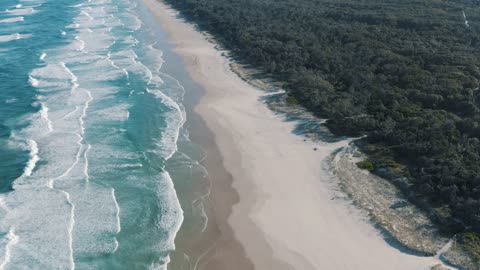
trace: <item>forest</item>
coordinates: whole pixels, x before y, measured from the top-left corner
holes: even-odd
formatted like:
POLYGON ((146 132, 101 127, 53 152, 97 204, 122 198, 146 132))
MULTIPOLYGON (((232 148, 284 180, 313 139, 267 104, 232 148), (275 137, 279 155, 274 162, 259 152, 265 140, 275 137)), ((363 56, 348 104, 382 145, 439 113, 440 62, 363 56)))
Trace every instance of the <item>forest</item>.
POLYGON ((469 0, 267 0, 166 0, 173 6, 181 11, 183 15, 214 35, 223 46, 233 52, 234 56, 252 65, 272 77, 284 83, 291 102, 299 103, 320 117, 328 119, 327 125, 335 134, 351 136, 368 135, 357 143, 370 157, 368 168, 379 175, 396 175, 389 178, 407 194, 411 200, 427 212, 446 234, 480 233, 480 97, 479 90, 480 68, 480 1, 469 0))

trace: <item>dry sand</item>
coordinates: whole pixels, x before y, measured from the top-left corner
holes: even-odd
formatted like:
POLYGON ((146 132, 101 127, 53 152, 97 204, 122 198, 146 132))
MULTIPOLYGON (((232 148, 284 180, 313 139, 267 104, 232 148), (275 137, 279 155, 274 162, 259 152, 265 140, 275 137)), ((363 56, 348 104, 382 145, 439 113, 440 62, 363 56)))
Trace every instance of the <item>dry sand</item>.
POLYGON ((259 99, 264 93, 243 81, 229 69, 229 61, 192 25, 177 17, 177 13, 164 4, 155 0, 143 0, 158 20, 160 27, 168 33, 170 39, 175 45, 175 52, 182 57, 190 75, 206 92, 195 109, 205 121, 208 128, 213 132, 216 144, 223 159, 223 165, 233 178, 233 186, 239 196, 239 202, 234 205, 231 213, 225 214, 232 200, 224 193, 219 179, 212 179, 212 198, 217 220, 228 217, 224 222, 229 228, 220 227, 222 235, 216 243, 214 251, 196 269, 248 269, 253 267, 260 270, 274 269, 325 270, 397 270, 429 269, 439 261, 434 258, 413 256, 403 253, 387 244, 378 231, 370 223, 364 214, 346 201, 334 199, 336 192, 331 176, 324 168, 323 161, 334 151, 348 142, 330 143, 312 142, 292 133, 294 123, 284 121, 283 116, 274 114, 259 99), (250 260, 251 264, 243 262, 244 255, 250 260))

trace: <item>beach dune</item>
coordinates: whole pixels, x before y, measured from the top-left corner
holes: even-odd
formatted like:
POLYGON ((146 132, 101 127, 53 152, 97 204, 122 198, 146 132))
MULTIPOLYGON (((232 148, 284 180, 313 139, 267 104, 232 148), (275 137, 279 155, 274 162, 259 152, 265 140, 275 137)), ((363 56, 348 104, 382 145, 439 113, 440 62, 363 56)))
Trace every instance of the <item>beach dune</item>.
MULTIPOLYGON (((239 202, 235 204, 226 221, 217 220, 226 224, 228 230, 220 228, 222 233, 214 248, 212 255, 200 262, 198 269, 253 269, 348 270, 406 270, 427 269, 439 263, 434 258, 409 255, 389 245, 369 221, 365 214, 353 206, 347 200, 335 199, 338 193, 333 176, 325 169, 324 162, 337 148, 345 146, 348 142, 326 143, 307 140, 292 133, 295 123, 285 121, 284 117, 269 110, 260 98, 264 93, 245 82, 230 70, 229 60, 191 24, 185 22, 167 5, 156 0, 144 0, 175 46, 175 52, 181 56, 192 79, 206 90, 195 110, 204 120, 208 128, 213 132, 215 142, 223 159, 223 165, 233 179, 233 187, 239 195, 239 202), (251 264, 242 264, 240 257, 245 257, 251 264), (238 242, 242 249, 234 248, 232 241, 238 242)), ((212 178, 212 198, 215 211, 221 213, 227 206, 228 199, 219 186, 218 179, 212 178)))

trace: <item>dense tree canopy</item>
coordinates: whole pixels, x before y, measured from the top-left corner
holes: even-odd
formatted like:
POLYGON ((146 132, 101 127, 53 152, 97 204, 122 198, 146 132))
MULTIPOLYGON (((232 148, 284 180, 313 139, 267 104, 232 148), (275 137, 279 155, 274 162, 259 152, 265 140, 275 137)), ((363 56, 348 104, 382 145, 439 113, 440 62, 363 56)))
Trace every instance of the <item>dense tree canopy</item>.
POLYGON ((362 145, 371 158, 378 173, 386 168, 408 177, 408 192, 413 192, 412 200, 432 211, 432 216, 450 233, 472 230, 480 233, 480 113, 479 108, 480 50, 480 2, 463 0, 265 0, 166 0, 206 30, 211 32, 238 57, 284 82, 290 96, 316 114, 329 119, 328 125, 334 133, 345 135, 368 135, 362 145))

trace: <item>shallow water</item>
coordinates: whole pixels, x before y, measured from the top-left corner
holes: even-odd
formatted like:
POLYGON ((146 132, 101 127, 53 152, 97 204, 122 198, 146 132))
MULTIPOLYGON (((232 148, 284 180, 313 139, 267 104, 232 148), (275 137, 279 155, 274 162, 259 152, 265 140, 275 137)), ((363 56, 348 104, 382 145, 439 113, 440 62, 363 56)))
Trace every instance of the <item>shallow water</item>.
MULTIPOLYGON (((40 0, 18 1, 7 0, 0 2, 0 136, 0 269, 163 269, 169 261, 168 253, 175 248, 174 240, 184 217, 174 185, 185 189, 202 181, 206 173, 198 162, 203 152, 190 142, 184 125, 186 117, 182 103, 185 89, 175 78, 162 72, 163 54, 158 41, 158 29, 152 31, 151 22, 142 22, 142 9, 135 0, 40 0)), ((188 201, 202 195, 192 193, 179 200, 188 201)), ((207 219, 200 214, 198 220, 207 219)))

